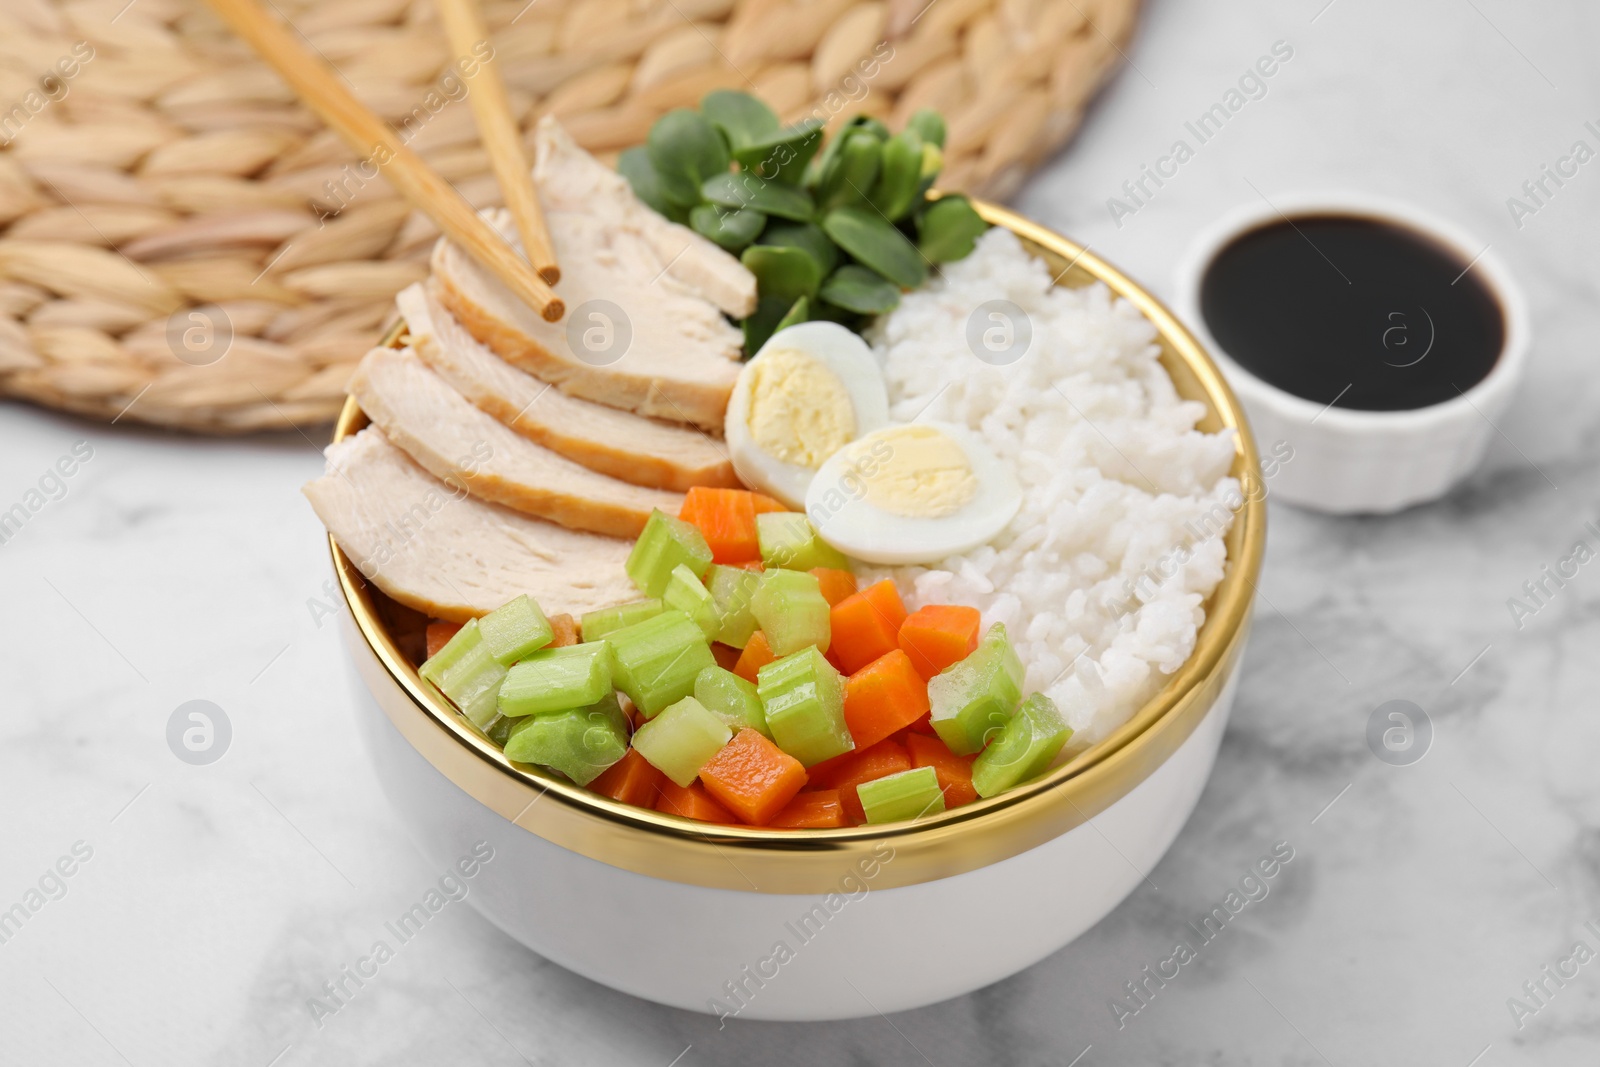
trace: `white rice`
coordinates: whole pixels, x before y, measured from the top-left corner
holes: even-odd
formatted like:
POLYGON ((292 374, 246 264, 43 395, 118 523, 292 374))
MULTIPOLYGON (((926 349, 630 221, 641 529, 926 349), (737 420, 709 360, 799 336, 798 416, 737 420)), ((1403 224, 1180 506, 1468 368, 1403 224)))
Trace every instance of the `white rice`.
POLYGON ((1208 597, 1224 574, 1224 536, 1241 501, 1238 483, 1226 474, 1234 456, 1233 435, 1196 432, 1203 405, 1180 399, 1157 358, 1156 331, 1137 309, 1101 285, 1074 290, 1052 287, 1046 264, 1025 252, 1012 232, 994 227, 968 258, 945 268, 942 277, 908 296, 868 335, 885 367, 893 420, 944 421, 967 425, 1016 470, 1023 492, 1022 509, 1002 534, 987 546, 934 564, 881 570, 896 580, 909 606, 957 602, 981 609, 985 623, 1004 622, 1027 669, 1027 692, 1042 690, 1056 702, 1074 730, 1073 749, 1095 742, 1126 721, 1192 653, 1208 597), (981 304, 999 299, 1017 305, 1031 321, 1032 341, 1024 356, 1008 366, 980 362, 967 342, 968 319, 981 304))

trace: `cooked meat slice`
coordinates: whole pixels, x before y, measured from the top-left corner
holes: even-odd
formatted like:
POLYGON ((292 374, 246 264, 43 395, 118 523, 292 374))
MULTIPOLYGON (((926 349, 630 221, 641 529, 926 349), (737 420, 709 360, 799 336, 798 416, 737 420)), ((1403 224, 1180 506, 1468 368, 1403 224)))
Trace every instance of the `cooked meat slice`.
POLYGON ((348 389, 374 424, 395 444, 438 479, 465 486, 474 496, 576 529, 622 537, 636 537, 654 508, 675 514, 683 502, 680 494, 636 486, 593 471, 522 437, 466 400, 411 352, 378 347, 367 354, 352 379, 348 389))
POLYGON ((734 256, 692 230, 660 215, 635 196, 626 179, 581 148, 554 118, 547 116, 537 124, 533 140, 535 159, 533 174, 546 210, 577 212, 609 218, 644 236, 666 267, 668 274, 733 317, 742 318, 754 312, 758 292, 754 276, 734 256))
MULTIPOLYGON (((741 354, 741 334, 718 309, 665 274, 666 264, 642 236, 612 219, 580 212, 546 211, 547 227, 562 270, 560 293, 570 311, 561 323, 548 323, 457 246, 442 238, 433 253, 432 267, 441 302, 472 335, 502 357, 570 394, 629 411, 720 431, 741 354)), ((485 214, 510 242, 516 243, 508 215, 501 209, 485 214)))
POLYGON ((428 287, 417 283, 398 294, 397 304, 406 323, 412 349, 442 378, 479 408, 540 445, 603 474, 638 485, 682 491, 695 486, 738 487, 725 444, 702 431, 676 423, 665 423, 568 395, 510 365, 480 344, 442 307, 428 287))
POLYGON ((322 522, 362 574, 395 600, 435 618, 459 622, 485 614, 522 593, 530 595, 549 612, 581 613, 638 598, 623 569, 630 547, 628 541, 575 531, 472 498, 460 487, 445 484, 417 465, 373 426, 326 449, 327 473, 302 489, 322 522))

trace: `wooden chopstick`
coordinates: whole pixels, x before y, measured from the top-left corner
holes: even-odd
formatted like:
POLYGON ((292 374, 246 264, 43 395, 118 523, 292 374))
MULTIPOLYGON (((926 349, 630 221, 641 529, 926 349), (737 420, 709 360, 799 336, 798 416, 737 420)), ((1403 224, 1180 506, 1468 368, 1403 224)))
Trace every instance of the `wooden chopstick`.
MULTIPOLYGON (((545 281, 553 286, 560 280, 560 272, 531 173, 531 168, 496 59, 483 64, 468 95, 469 101, 482 141, 507 206, 515 222, 530 263, 545 281)), ((435 0, 454 55, 461 56, 473 55, 490 37, 477 0, 435 0)))
POLYGON ((431 218, 444 234, 457 243, 547 321, 556 322, 564 315, 564 304, 550 287, 470 205, 460 194, 402 142, 391 127, 362 104, 333 71, 293 37, 281 22, 267 14, 255 0, 207 0, 208 5, 290 84, 302 101, 322 118, 361 158, 371 161, 410 204, 431 218))

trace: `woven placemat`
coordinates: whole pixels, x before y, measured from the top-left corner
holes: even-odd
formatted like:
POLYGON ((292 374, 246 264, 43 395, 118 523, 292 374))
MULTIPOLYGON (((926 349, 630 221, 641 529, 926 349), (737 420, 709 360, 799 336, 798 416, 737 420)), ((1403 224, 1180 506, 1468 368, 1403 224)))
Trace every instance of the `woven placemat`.
MULTIPOLYGON (((399 289, 421 278, 436 230, 294 100, 287 87, 195 0, 5 0, 0 21, 0 393, 103 419, 222 434, 325 422, 337 414, 351 367, 376 339, 399 289)), ((1068 138, 1134 25, 1136 0, 485 0, 493 48, 526 128, 544 114, 557 114, 579 142, 606 159, 642 139, 657 116, 720 87, 754 90, 788 119, 817 114, 839 121, 864 110, 898 124, 918 107, 936 106, 950 122, 943 186, 1004 200, 1039 162, 1068 138)), ((500 199, 465 100, 475 57, 450 57, 430 0, 275 0, 274 7, 476 207, 500 199)))

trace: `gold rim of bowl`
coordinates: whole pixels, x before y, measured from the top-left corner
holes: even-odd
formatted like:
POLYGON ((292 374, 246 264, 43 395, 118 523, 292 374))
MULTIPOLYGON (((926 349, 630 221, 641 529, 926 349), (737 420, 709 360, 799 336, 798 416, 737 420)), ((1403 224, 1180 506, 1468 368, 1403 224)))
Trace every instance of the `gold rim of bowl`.
MULTIPOLYGON (((710 825, 616 802, 528 765, 513 763, 425 687, 380 620, 364 577, 330 538, 334 564, 357 631, 372 651, 372 659, 356 656, 364 678, 388 717, 420 754, 470 796, 516 825, 554 844, 611 866, 680 883, 738 891, 815 894, 840 890, 841 880, 871 869, 874 888, 911 885, 968 872, 1035 848, 1097 815, 1140 784, 1190 736, 1217 700, 1243 649, 1264 548, 1266 505, 1260 486, 1257 451, 1240 405, 1202 346, 1159 301, 1086 248, 996 205, 973 201, 986 221, 1012 230, 1031 252, 1047 260, 1058 285, 1077 286, 1099 281, 1137 307, 1158 330, 1161 359, 1181 395, 1207 405, 1202 431, 1235 430, 1233 474, 1244 488, 1244 502, 1227 538, 1228 570, 1207 604, 1207 616, 1193 653, 1160 691, 1111 735, 1040 778, 1005 793, 912 822, 838 829, 786 830, 710 825)), ((335 441, 358 431, 367 422, 355 400, 348 400, 336 425, 335 441)), ((397 326, 385 343, 399 344, 404 330, 397 326)))

